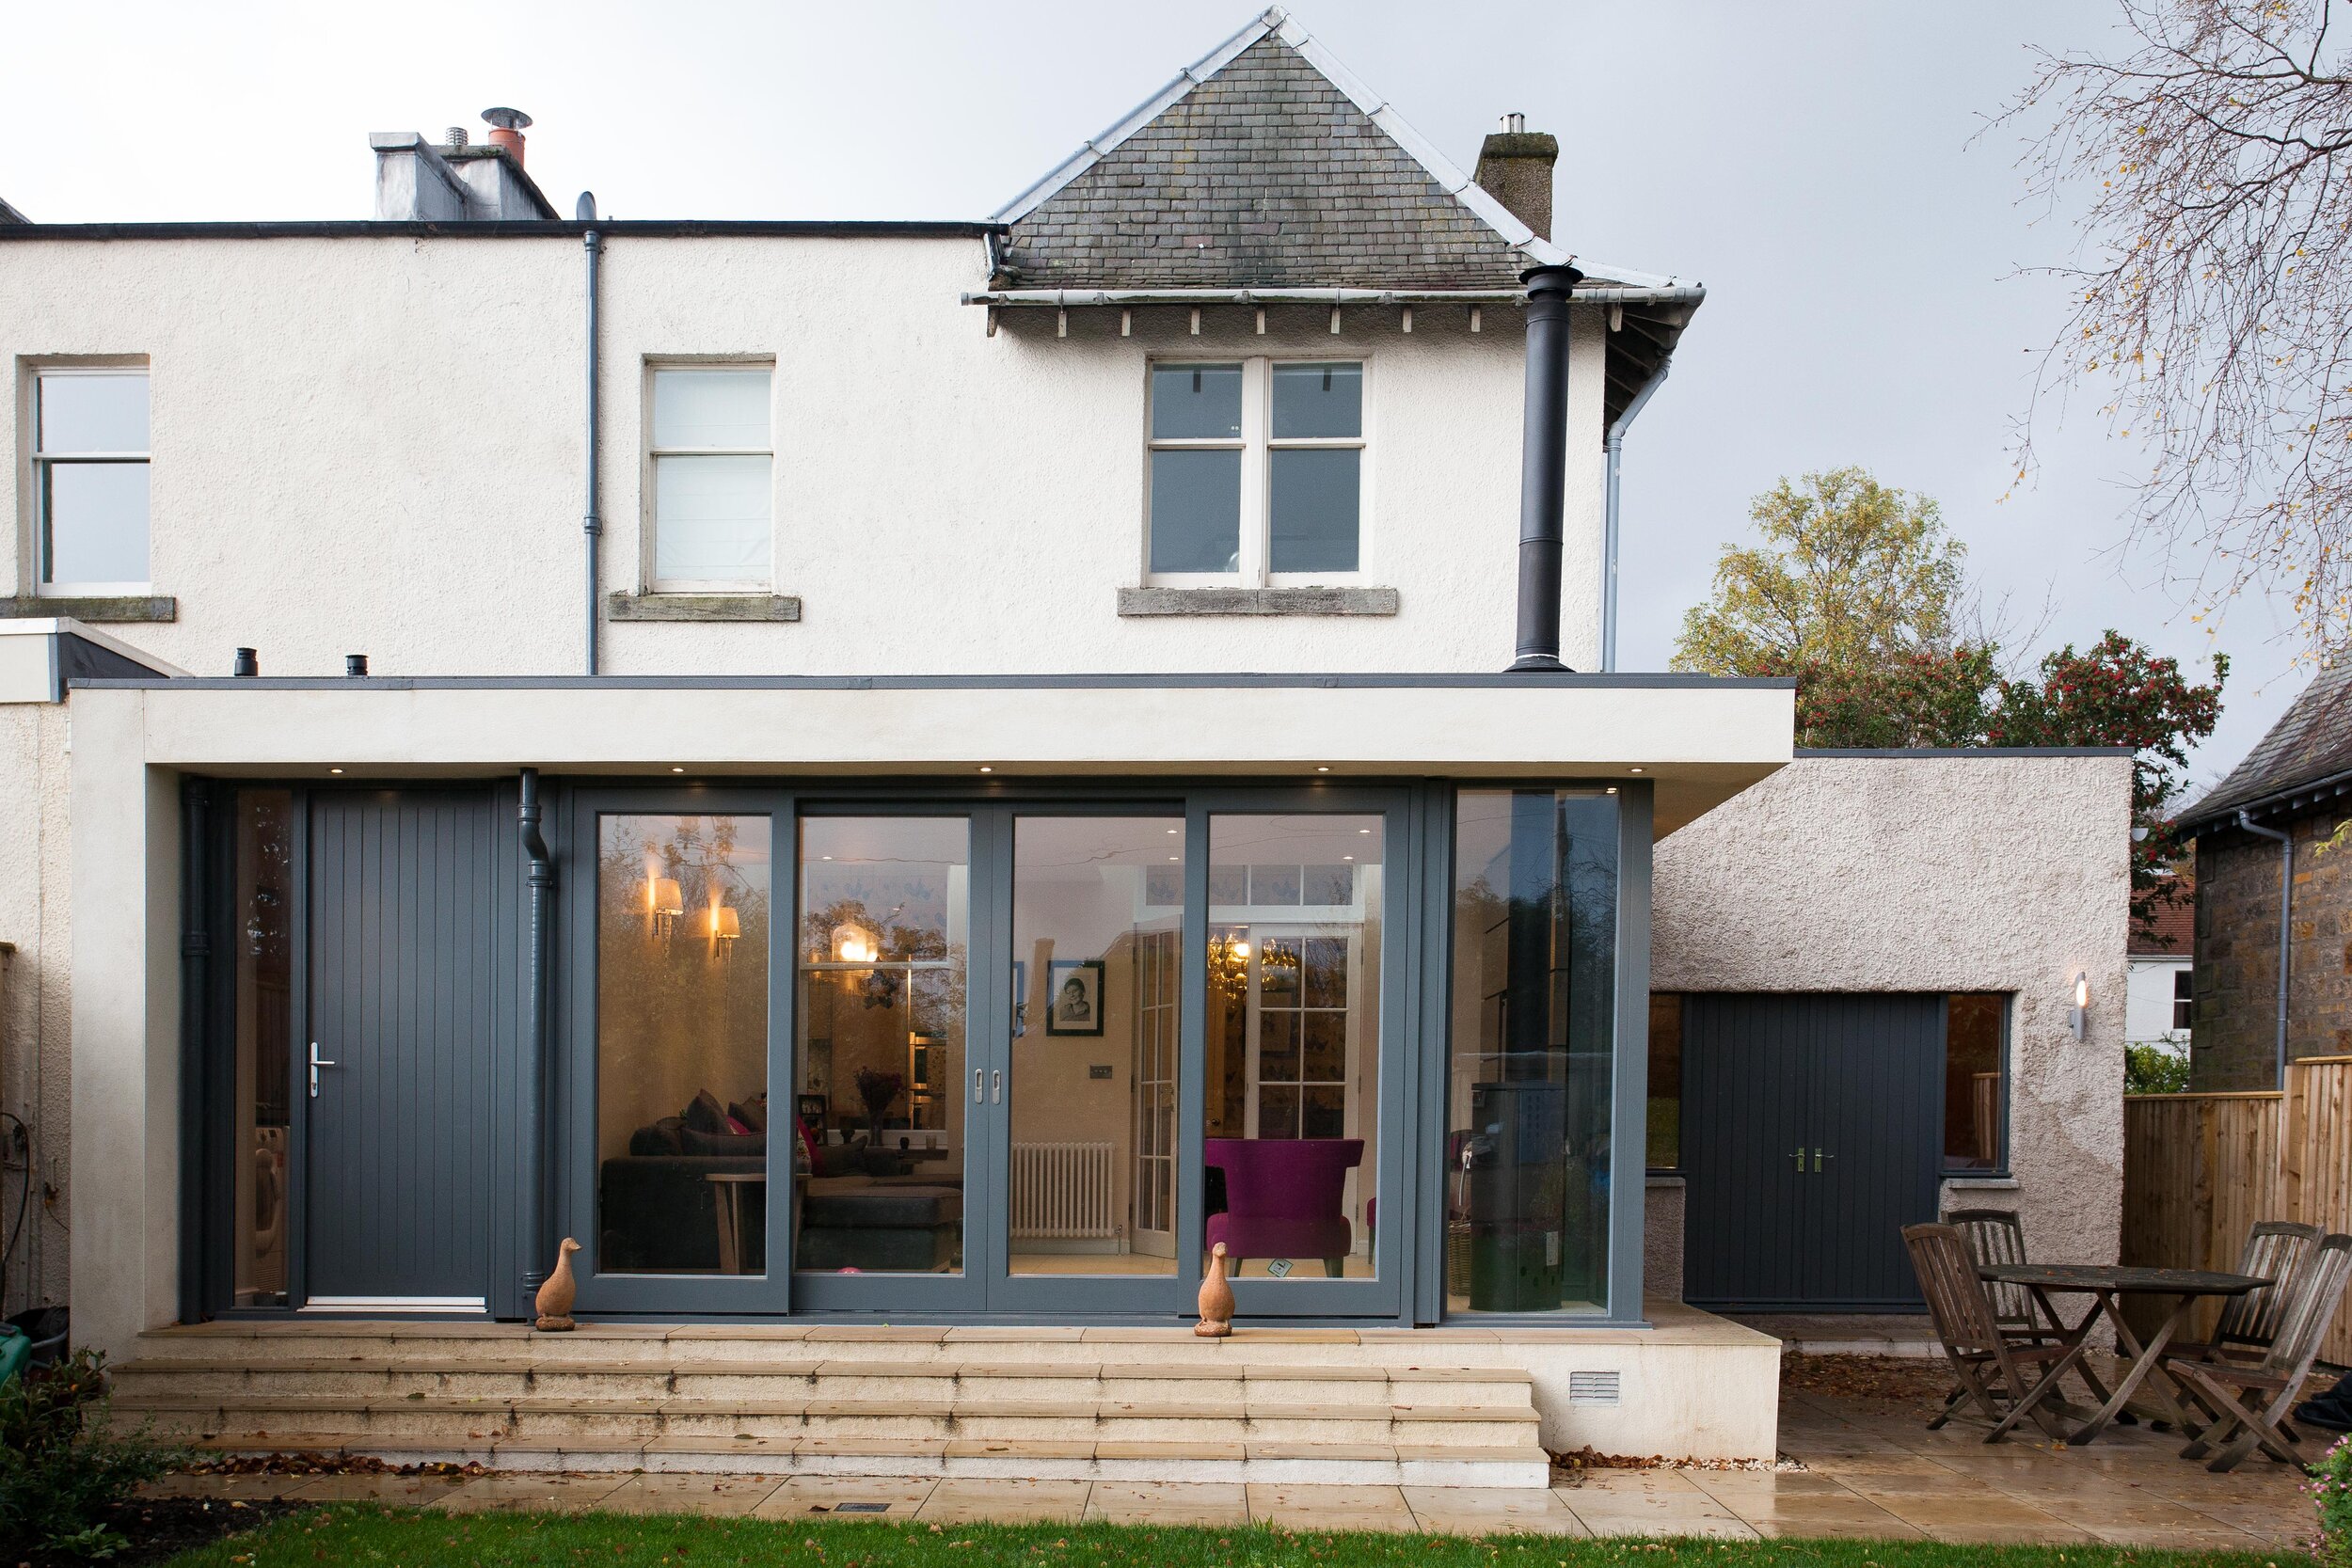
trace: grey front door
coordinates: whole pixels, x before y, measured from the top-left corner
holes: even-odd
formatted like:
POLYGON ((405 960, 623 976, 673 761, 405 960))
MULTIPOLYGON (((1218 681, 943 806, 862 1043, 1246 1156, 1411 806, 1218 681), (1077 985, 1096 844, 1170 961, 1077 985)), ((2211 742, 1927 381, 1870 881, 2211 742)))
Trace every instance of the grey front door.
POLYGON ((306 1295, 312 1308, 481 1310, 490 1293, 494 1212, 508 1196, 496 1181, 492 1104, 500 997, 513 994, 500 971, 513 958, 512 903, 501 899, 502 853, 492 795, 486 790, 324 791, 311 797, 308 850, 307 1017, 294 1088, 304 1125, 306 1295))
POLYGON ((1942 1091, 1947 999, 1939 994, 1750 994, 1687 995, 1683 1005, 1683 1163, 1686 1180, 1686 1296, 1696 1306, 1760 1310, 1901 1310, 1917 1308, 1920 1297, 1899 1234, 1902 1226, 1935 1218, 1942 1151, 1942 1091))

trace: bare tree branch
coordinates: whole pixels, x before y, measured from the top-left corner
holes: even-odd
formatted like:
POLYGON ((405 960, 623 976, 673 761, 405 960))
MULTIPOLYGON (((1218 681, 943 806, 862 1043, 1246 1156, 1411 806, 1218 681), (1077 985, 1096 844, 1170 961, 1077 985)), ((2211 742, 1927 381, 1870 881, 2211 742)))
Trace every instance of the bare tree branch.
POLYGON ((2120 58, 2044 55, 2034 80, 1996 122, 2028 127, 2027 189, 2052 206, 2086 195, 2078 260, 2056 271, 2073 289, 2073 310, 2042 362, 2019 433, 2019 477, 2034 467, 2033 436, 2047 398, 2074 384, 2098 388, 2110 426, 2147 453, 2132 542, 2153 547, 2209 610, 2243 593, 2284 590, 2305 638, 2329 647, 2352 639, 2352 76, 2328 33, 2334 0, 2120 0, 2129 47, 2120 58))

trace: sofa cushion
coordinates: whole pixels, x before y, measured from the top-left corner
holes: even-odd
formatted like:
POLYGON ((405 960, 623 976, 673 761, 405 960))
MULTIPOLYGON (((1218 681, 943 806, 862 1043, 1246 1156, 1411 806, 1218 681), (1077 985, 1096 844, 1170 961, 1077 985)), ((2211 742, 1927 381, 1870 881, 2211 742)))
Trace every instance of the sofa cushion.
POLYGON ((914 1229, 957 1226, 962 1219, 962 1193, 947 1187, 887 1185, 812 1185, 805 1196, 803 1211, 803 1229, 914 1229))
POLYGON ((681 1114, 687 1129, 707 1133, 719 1134, 726 1132, 726 1113, 716 1098, 706 1089, 699 1092, 681 1114))
POLYGON ((631 1156, 653 1157, 680 1155, 686 1152, 682 1136, 684 1125, 680 1118, 669 1116, 639 1129, 631 1135, 628 1151, 631 1156))
POLYGON ((683 1151, 689 1156, 715 1156, 754 1157, 765 1154, 767 1139, 764 1133, 705 1132, 690 1126, 682 1130, 683 1151))

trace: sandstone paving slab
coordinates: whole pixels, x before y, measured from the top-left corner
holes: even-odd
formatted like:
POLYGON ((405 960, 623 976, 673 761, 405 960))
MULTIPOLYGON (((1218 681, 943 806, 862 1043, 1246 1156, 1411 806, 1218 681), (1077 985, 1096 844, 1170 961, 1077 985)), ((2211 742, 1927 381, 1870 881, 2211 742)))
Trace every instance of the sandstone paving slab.
POLYGON ((976 1478, 949 1478, 938 1481, 916 1515, 920 1520, 946 1525, 976 1523, 1076 1522, 1082 1519, 1092 1483, 1082 1480, 1056 1481, 976 1478))
POLYGON ((1735 1517, 1689 1515, 1669 1517, 1606 1514, 1580 1512, 1577 1516, 1595 1537, 1692 1538, 1736 1540, 1757 1540, 1761 1536, 1756 1528, 1735 1517))
POLYGON ((623 1474, 574 1474, 542 1472, 496 1474, 473 1480, 432 1503, 434 1510, 455 1514, 494 1512, 536 1512, 577 1513, 591 1510, 629 1478, 623 1474))
POLYGON ((794 1476, 785 1481, 752 1509, 752 1516, 766 1518, 839 1517, 845 1519, 907 1519, 914 1516, 938 1483, 930 1478, 874 1478, 841 1476, 794 1476), (843 1510, 843 1504, 866 1506, 843 1510))
POLYGON ((424 1507, 468 1484, 465 1477, 439 1475, 404 1475, 377 1473, 336 1475, 308 1478, 305 1484, 289 1496, 300 1500, 373 1502, 390 1507, 424 1507))
POLYGON ((1147 1526, 1185 1526, 1214 1528, 1245 1528, 1250 1520, 1245 1485, 1237 1482, 1095 1481, 1083 1514, 1085 1522, 1147 1526))
POLYGON ((290 1475, 172 1474, 145 1484, 137 1490, 141 1497, 163 1499, 219 1500, 265 1500, 295 1496, 312 1477, 290 1475))
POLYGON ((1420 1528, 1400 1486, 1248 1483, 1247 1491, 1251 1521, 1293 1532, 1384 1531, 1413 1531, 1420 1528))
POLYGON ((668 1513, 729 1517, 748 1514, 780 1486, 776 1477, 675 1473, 635 1475, 596 1505, 597 1511, 628 1513, 668 1513))
POLYGON ((1422 1529, 1433 1533, 1466 1534, 1554 1534, 1584 1536, 1591 1532, 1555 1493, 1542 1488, 1477 1488, 1407 1486, 1403 1489, 1405 1500, 1422 1529))

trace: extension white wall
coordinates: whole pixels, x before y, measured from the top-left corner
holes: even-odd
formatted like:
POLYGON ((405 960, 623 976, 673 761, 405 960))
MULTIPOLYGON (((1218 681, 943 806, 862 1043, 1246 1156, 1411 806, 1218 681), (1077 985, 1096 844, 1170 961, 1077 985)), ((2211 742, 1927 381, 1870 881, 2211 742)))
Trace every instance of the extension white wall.
POLYGON ((1655 855, 1653 986, 1661 991, 1995 991, 2010 993, 2010 1181, 1947 1182, 1946 1206, 2016 1207, 2037 1256, 2093 1262, 2116 1257, 2122 1181, 2122 1076, 2131 760, 2122 755, 2031 757, 1948 754, 1798 758, 1787 768, 1661 842, 1655 855), (2078 971, 2090 978, 2088 1039, 2076 1042, 2069 1026, 2074 977, 2078 971))

